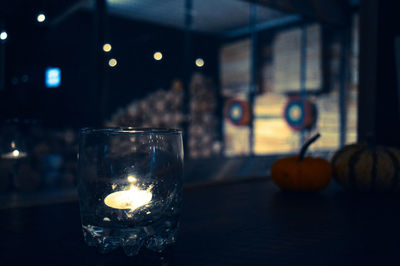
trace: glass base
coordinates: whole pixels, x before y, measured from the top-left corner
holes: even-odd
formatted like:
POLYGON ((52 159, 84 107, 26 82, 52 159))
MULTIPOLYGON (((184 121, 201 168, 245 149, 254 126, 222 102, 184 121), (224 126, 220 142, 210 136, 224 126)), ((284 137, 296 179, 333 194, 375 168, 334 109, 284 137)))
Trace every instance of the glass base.
POLYGON ((161 252, 169 245, 175 243, 177 233, 179 224, 175 222, 163 220, 163 221, 156 222, 145 226, 138 226, 133 228, 109 227, 104 227, 92 225, 82 225, 85 242, 90 246, 94 246, 98 247, 101 253, 107 253, 119 247, 123 248, 126 255, 131 256, 137 255, 143 246, 153 251, 161 252))

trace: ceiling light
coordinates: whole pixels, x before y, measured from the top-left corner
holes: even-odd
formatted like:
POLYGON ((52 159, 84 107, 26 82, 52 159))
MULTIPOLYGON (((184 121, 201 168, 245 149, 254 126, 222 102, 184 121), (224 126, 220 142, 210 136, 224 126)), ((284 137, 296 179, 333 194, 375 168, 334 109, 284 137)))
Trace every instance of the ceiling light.
POLYGON ((112 48, 111 44, 107 43, 106 42, 103 46, 103 51, 106 52, 110 52, 112 48))
POLYGON ((0 34, 0 39, 2 40, 6 40, 8 36, 7 32, 6 31, 2 31, 0 34))
POLYGON ((117 64, 117 60, 115 58, 111 58, 108 63, 110 67, 115 67, 117 64))
POLYGON ((41 23, 45 21, 46 17, 43 13, 40 13, 39 15, 38 13, 37 20, 40 24, 41 23))
POLYGON ((163 57, 162 53, 158 51, 153 54, 153 58, 158 61, 160 61, 163 57))
POLYGON ((195 61, 196 66, 199 67, 203 67, 204 65, 204 60, 201 58, 197 58, 195 61))

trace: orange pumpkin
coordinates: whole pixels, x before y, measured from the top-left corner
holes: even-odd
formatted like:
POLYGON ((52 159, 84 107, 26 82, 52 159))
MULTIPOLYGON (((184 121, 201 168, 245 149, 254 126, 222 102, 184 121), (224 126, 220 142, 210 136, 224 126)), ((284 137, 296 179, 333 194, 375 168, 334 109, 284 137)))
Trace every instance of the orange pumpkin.
POLYGON ((305 154, 309 146, 320 137, 319 133, 305 143, 301 149, 300 154, 296 156, 286 157, 278 160, 271 166, 271 176, 276 185, 278 185, 282 190, 299 191, 316 191, 325 188, 330 182, 332 174, 332 168, 330 163, 326 160, 322 158, 304 157, 305 154))

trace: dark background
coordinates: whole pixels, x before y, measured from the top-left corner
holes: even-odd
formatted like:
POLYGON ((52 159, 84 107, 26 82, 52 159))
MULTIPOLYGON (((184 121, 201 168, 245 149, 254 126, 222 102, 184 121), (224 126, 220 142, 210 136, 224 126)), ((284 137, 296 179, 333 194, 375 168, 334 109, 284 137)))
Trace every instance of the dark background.
MULTIPOLYGON (((6 44, 6 64, 5 90, 0 93, 0 115, 3 120, 15 117, 35 119, 45 126, 61 128, 66 127, 76 128, 95 125, 96 121, 97 100, 96 96, 96 51, 94 14, 89 11, 80 11, 66 18, 55 27, 31 22, 38 12, 27 12, 26 16, 31 18, 30 22, 14 18, 16 24, 7 28, 9 37, 6 44), (45 69, 52 66, 61 68, 61 85, 56 88, 45 88, 45 69)), ((183 69, 184 31, 121 18, 108 16, 109 36, 106 41, 112 43, 112 51, 105 56, 117 59, 118 63, 116 68, 104 67, 108 74, 109 93, 108 98, 108 116, 118 107, 123 107, 134 99, 142 97, 159 88, 169 89, 173 79, 182 79, 184 68, 183 69), (155 61, 152 54, 156 51, 162 51, 164 60, 155 61)), ((192 47, 193 60, 199 55, 207 62, 201 70, 217 80, 217 52, 219 41, 214 35, 193 34, 192 47)), ((192 65, 192 72, 196 67, 192 65)))

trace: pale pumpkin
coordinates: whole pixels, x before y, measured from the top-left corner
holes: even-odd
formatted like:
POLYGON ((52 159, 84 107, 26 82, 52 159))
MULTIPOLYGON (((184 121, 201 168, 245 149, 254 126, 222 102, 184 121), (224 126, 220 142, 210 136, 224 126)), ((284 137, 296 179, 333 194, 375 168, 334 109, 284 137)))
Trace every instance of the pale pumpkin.
POLYGON ((333 173, 334 177, 343 188, 361 191, 396 191, 400 190, 400 151, 394 148, 364 144, 352 144, 344 147, 336 152, 332 159, 333 173))

